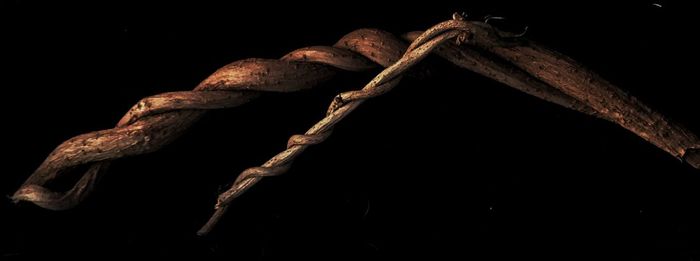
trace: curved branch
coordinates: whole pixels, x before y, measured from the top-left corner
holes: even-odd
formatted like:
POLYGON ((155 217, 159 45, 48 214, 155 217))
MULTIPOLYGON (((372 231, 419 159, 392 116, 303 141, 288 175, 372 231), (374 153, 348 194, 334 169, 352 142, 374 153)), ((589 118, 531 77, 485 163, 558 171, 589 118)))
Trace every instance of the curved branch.
POLYGON ((382 66, 387 68, 361 90, 340 93, 332 102, 325 117, 305 133, 290 137, 286 149, 259 167, 248 168, 239 175, 231 188, 219 196, 215 214, 199 233, 204 235, 212 228, 223 214, 232 200, 266 176, 280 175, 289 169, 293 160, 311 145, 323 142, 330 134, 334 126, 364 101, 388 92, 401 80, 403 73, 434 50, 437 54, 460 67, 470 70, 547 101, 613 122, 629 130, 670 154, 689 163, 696 168, 700 168, 700 139, 691 132, 657 112, 568 57, 513 35, 501 32, 485 23, 465 20, 456 15, 453 19, 434 26, 422 33, 416 32, 405 34, 404 38, 413 42, 408 46, 390 34, 376 29, 360 29, 346 35, 333 46, 312 46, 293 51, 278 60, 266 59, 247 59, 234 62, 223 67, 204 80, 193 91, 169 92, 144 98, 131 108, 121 119, 115 128, 87 133, 72 138, 59 145, 13 195, 15 201, 25 200, 48 209, 58 210, 72 208, 87 197, 112 160, 156 151, 181 135, 208 110, 235 107, 246 103, 266 92, 294 92, 314 87, 334 76, 337 70, 362 71, 382 66), (46 187, 75 167, 87 164, 88 169, 69 191, 57 192, 46 187), (456 44, 444 42, 454 38, 458 39, 456 44))
MULTIPOLYGON (((226 212, 231 201, 239 196, 265 177, 280 175, 288 171, 293 161, 308 147, 324 141, 330 134, 334 126, 358 107, 365 100, 381 95, 391 90, 400 80, 403 73, 448 39, 457 38, 457 45, 466 42, 479 47, 484 47, 511 62, 522 70, 487 59, 479 52, 455 46, 448 46, 437 52, 458 65, 507 83, 525 92, 555 103, 590 114, 599 115, 630 130, 672 154, 677 153, 681 158, 687 148, 698 149, 698 139, 690 132, 677 125, 671 125, 661 114, 655 113, 643 104, 611 84, 586 86, 595 82, 590 80, 597 76, 567 57, 540 47, 533 49, 515 49, 521 46, 504 40, 504 34, 484 23, 465 21, 456 15, 455 18, 432 27, 419 35, 410 33, 405 36, 413 41, 401 59, 384 70, 360 90, 341 93, 331 103, 326 116, 302 135, 294 135, 289 139, 286 150, 282 151, 260 166, 246 169, 237 177, 230 189, 220 194, 215 207, 215 213, 198 232, 199 236, 209 233, 226 212), (612 104, 594 104, 588 98, 602 96, 609 97, 612 104), (559 72, 563 68, 568 68, 573 75, 565 75, 559 72), (533 81, 523 71, 527 72, 541 81, 533 81), (584 82, 578 81, 581 75, 590 79, 584 82), (522 55, 530 55, 529 59, 520 59, 522 55), (504 77, 504 68, 511 73, 504 77), (494 49, 513 45, 504 50, 494 49), (653 120, 655 124, 650 124, 644 120, 653 120), (553 63, 547 66, 541 65, 547 62, 553 63), (635 122, 630 124, 626 121, 631 120, 635 122), (536 69, 532 66, 540 64, 536 69), (667 136, 669 131, 673 136, 667 136), (640 129, 641 125, 647 129, 640 129)), ((692 165, 697 167, 697 154, 686 159, 692 165)))
POLYGON ((332 77, 338 69, 353 71, 360 71, 376 68, 376 63, 385 66, 395 62, 406 47, 404 43, 390 34, 377 29, 360 29, 345 35, 334 47, 320 46, 303 48, 289 53, 279 60, 263 59, 247 59, 234 62, 223 67, 204 80, 192 91, 163 93, 142 99, 124 115, 115 128, 83 134, 72 138, 59 145, 17 191, 12 197, 14 201, 28 201, 47 209, 59 210, 71 208, 78 204, 92 191, 96 179, 106 171, 109 161, 116 159, 155 151, 168 144, 178 137, 202 116, 207 110, 234 107, 244 104, 265 92, 290 92, 303 90, 316 86, 332 77), (83 164, 91 164, 79 181, 67 192, 53 192, 45 186, 55 180, 74 167, 83 164))

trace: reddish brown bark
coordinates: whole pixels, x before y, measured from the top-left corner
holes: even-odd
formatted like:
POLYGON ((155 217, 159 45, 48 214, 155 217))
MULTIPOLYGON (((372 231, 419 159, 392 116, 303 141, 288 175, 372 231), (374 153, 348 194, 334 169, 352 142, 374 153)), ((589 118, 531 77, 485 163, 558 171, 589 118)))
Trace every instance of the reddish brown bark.
POLYGON ((411 32, 404 37, 413 41, 409 47, 389 33, 372 29, 361 29, 346 35, 333 46, 317 46, 298 49, 277 60, 265 59, 248 59, 234 62, 216 71, 191 91, 163 93, 142 99, 124 115, 115 128, 88 133, 71 138, 56 148, 13 196, 14 200, 26 200, 45 208, 58 210, 70 208, 80 203, 94 188, 95 181, 108 167, 110 160, 155 151, 175 139, 208 110, 239 106, 257 97, 264 92, 292 92, 310 88, 331 78, 337 70, 362 71, 379 66, 388 67, 363 89, 339 94, 328 109, 328 116, 304 134, 290 137, 288 148, 261 166, 248 169, 240 175, 230 190, 222 194, 217 205, 219 209, 212 219, 214 223, 220 217, 228 202, 264 177, 284 173, 293 161, 306 147, 324 141, 335 125, 365 100, 382 94, 390 90, 399 82, 404 72, 435 48, 436 53, 451 62, 532 95, 568 108, 609 120, 627 129, 672 155, 700 169, 700 140, 693 134, 568 57, 518 37, 501 32, 484 23, 464 20, 456 15, 455 19, 441 23, 420 34, 411 32), (47 190, 46 185, 74 167, 90 163, 89 168, 72 188, 64 193, 47 190), (455 38, 463 45, 449 43, 441 45, 445 40, 455 38), (501 57, 494 60, 491 55, 501 57))

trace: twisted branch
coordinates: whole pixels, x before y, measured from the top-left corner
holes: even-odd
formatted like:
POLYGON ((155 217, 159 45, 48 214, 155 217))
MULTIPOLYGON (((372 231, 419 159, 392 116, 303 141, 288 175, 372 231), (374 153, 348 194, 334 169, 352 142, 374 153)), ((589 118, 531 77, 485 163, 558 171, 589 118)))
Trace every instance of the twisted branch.
POLYGON ((115 128, 83 134, 69 139, 56 148, 13 196, 14 201, 28 201, 47 209, 60 210, 74 207, 87 197, 93 189, 98 177, 106 171, 110 160, 156 151, 178 137, 208 110, 239 106, 259 96, 263 92, 292 92, 311 88, 331 78, 338 69, 353 71, 361 71, 375 68, 376 64, 387 66, 394 63, 406 47, 404 43, 387 33, 379 30, 363 29, 352 32, 341 39, 342 44, 335 47, 317 46, 304 48, 293 51, 278 60, 262 59, 247 59, 234 62, 218 70, 202 82, 192 91, 164 93, 142 99, 125 114, 115 128), (55 192, 45 186, 60 177, 73 168, 83 164, 91 164, 88 169, 71 189, 65 192, 55 192))
MULTIPOLYGON (((333 68, 351 71, 364 71, 379 66, 389 66, 399 59, 407 45, 390 34, 376 29, 360 29, 345 35, 333 47, 317 46, 298 49, 282 57, 281 61, 258 59, 248 59, 235 62, 220 69, 202 82, 192 91, 163 93, 142 99, 125 114, 115 128, 76 136, 58 146, 26 181, 13 197, 15 201, 28 201, 47 209, 60 210, 72 208, 86 198, 94 188, 96 181, 108 168, 111 160, 155 151, 173 141, 208 110, 233 107, 244 104, 266 91, 291 92, 311 87, 318 82, 328 79, 334 74, 333 68), (55 192, 45 186, 82 164, 90 164, 88 169, 71 189, 65 192, 55 192)), ((436 50, 451 62, 535 96, 587 114, 596 114, 593 110, 583 104, 506 63, 493 60, 476 50, 447 45, 436 50)))
MULTIPOLYGON (((326 116, 302 135, 294 135, 289 139, 286 150, 282 151, 260 166, 246 169, 236 179, 230 189, 220 194, 215 207, 215 212, 207 223, 197 233, 203 235, 209 233, 226 211, 230 202, 265 177, 283 174, 289 169, 292 162, 309 146, 323 142, 330 134, 333 126, 353 111, 364 101, 390 91, 400 80, 403 73, 448 39, 457 38, 457 45, 467 41, 479 47, 488 47, 509 45, 502 34, 484 23, 468 22, 456 14, 453 19, 439 24, 422 33, 409 33, 404 37, 414 40, 401 59, 380 73, 361 90, 346 92, 337 95, 330 105, 326 116)), ((538 81, 533 85, 515 85, 525 83, 520 81, 510 82, 511 78, 492 77, 499 81, 520 87, 519 89, 538 97, 587 113, 601 116, 630 130, 670 153, 682 157, 686 148, 700 148, 698 140, 694 135, 677 125, 672 125, 658 113, 654 114, 647 106, 635 100, 620 100, 631 97, 610 84, 597 86, 587 89, 596 95, 617 94, 608 96, 617 106, 599 108, 586 106, 579 102, 577 98, 589 105, 591 101, 575 92, 570 92, 567 88, 580 88, 578 79, 562 80, 558 77, 552 81, 545 72, 532 70, 531 61, 522 63, 520 59, 505 55, 499 50, 487 49, 507 59, 520 68, 559 89, 561 93, 538 81), (640 126, 649 127, 653 130, 676 131, 670 140, 662 132, 660 137, 648 135, 640 126), (656 125, 652 126, 643 120, 653 119, 656 125), (629 117, 637 123, 627 124, 629 117), (544 95, 540 95, 543 89, 549 91, 544 95), (626 112, 625 116, 615 110, 626 112)), ((510 68, 493 60, 485 59, 480 63, 483 56, 475 51, 467 51, 456 46, 447 46, 438 53, 459 65, 483 74, 501 75, 490 70, 510 68), (475 59, 458 60, 454 57, 463 56, 475 59)), ((565 56, 539 48, 540 53, 533 53, 533 60, 540 58, 539 62, 552 61, 557 62, 561 60, 574 61, 565 56)), ((588 77, 597 77, 595 74, 576 64, 565 67, 553 67, 559 64, 555 64, 548 68, 540 68, 540 70, 549 70, 560 76, 557 68, 575 68, 576 72, 580 71, 588 77)), ((522 78, 525 74, 513 68, 510 74, 522 78)), ((510 55, 518 55, 518 51, 513 51, 510 55)))
POLYGON ((441 34, 420 45, 412 44, 401 58, 395 63, 384 70, 360 90, 345 92, 337 95, 329 107, 326 117, 318 122, 302 135, 295 135, 290 138, 287 144, 287 149, 279 153, 260 166, 246 169, 237 178, 230 189, 224 192, 219 196, 216 206, 216 212, 198 233, 202 235, 207 234, 215 225, 227 209, 229 203, 259 181, 263 177, 280 175, 286 172, 294 159, 310 146, 324 141, 331 133, 333 127, 366 100, 383 94, 394 88, 400 81, 404 72, 426 56, 432 50, 445 41, 468 32, 453 30, 441 34))
POLYGON ((349 33, 332 46, 317 46, 298 49, 277 60, 261 59, 247 59, 234 62, 216 71, 191 91, 163 93, 142 99, 124 115, 115 128, 88 133, 71 138, 56 148, 13 196, 14 201, 24 200, 48 209, 59 210, 74 207, 87 197, 94 188, 97 180, 107 169, 111 160, 155 151, 174 140, 208 110, 235 107, 246 103, 266 92, 290 92, 308 89, 331 78, 337 70, 362 71, 381 66, 386 68, 361 90, 341 93, 332 102, 324 118, 302 135, 295 135, 290 138, 286 149, 259 167, 249 168, 241 173, 228 191, 221 194, 217 202, 215 213, 199 233, 207 234, 226 210, 230 202, 264 177, 282 174, 288 170, 293 160, 311 145, 320 143, 328 137, 336 124, 366 100, 390 91, 399 82, 406 71, 432 51, 456 65, 480 74, 532 95, 577 111, 605 119, 620 125, 672 155, 700 169, 700 141, 694 134, 671 121, 569 58, 512 34, 502 32, 485 23, 465 20, 456 14, 453 19, 439 24, 422 33, 416 32, 406 33, 403 38, 413 43, 408 46, 390 34, 376 29, 362 29, 349 33), (53 191, 46 187, 75 167, 88 164, 89 168, 72 188, 65 192, 53 191), (444 42, 455 37, 458 43, 444 42))

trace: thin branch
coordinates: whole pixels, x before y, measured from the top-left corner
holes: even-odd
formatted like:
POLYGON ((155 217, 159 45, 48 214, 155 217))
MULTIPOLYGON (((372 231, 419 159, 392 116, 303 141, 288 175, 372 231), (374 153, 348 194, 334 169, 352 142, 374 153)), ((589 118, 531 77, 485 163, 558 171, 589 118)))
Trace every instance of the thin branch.
POLYGON ((627 129, 670 154, 687 162, 695 168, 700 168, 700 139, 693 133, 652 109, 570 58, 524 39, 518 34, 502 32, 483 22, 468 21, 456 14, 452 20, 442 22, 422 33, 412 32, 403 36, 413 43, 409 46, 389 33, 374 29, 360 29, 346 35, 333 46, 314 46, 295 50, 278 60, 266 59, 247 59, 234 62, 219 69, 191 91, 163 93, 142 99, 124 115, 115 128, 87 133, 72 138, 59 145, 13 195, 14 201, 28 201, 47 209, 60 210, 75 207, 94 190, 97 181, 106 171, 112 160, 156 151, 181 135, 208 110, 240 106, 268 92, 294 92, 314 87, 334 76, 338 70, 365 71, 381 66, 386 68, 362 89, 339 94, 332 102, 324 118, 302 135, 294 135, 288 140, 287 148, 262 165, 245 170, 237 178, 230 189, 219 196, 214 215, 199 233, 204 235, 210 231, 226 211, 230 202, 264 177, 279 175, 287 171, 296 157, 310 146, 324 141, 331 133, 334 126, 366 100, 384 94, 396 86, 407 70, 433 51, 450 62, 547 101, 613 122, 627 129), (47 186, 78 165, 88 165, 88 169, 68 192, 51 191, 47 186), (456 38, 455 44, 445 41, 456 38))

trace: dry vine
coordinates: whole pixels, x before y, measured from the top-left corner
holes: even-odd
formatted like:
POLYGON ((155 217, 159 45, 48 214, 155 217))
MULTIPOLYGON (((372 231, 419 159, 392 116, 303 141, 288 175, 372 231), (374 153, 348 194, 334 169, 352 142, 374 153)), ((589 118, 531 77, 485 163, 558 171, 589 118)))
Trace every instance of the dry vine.
POLYGON ((239 106, 257 97, 263 92, 291 92, 310 88, 331 78, 337 70, 362 71, 374 68, 378 65, 386 68, 362 89, 339 94, 332 102, 325 117, 302 135, 295 135, 290 138, 286 149, 260 166, 247 169, 238 176, 231 188, 220 195, 216 205, 216 212, 198 234, 207 234, 227 209, 230 202, 264 177, 282 174, 288 170, 293 160, 309 146, 324 141, 330 134, 334 126, 367 99, 386 93, 396 86, 408 69, 432 52, 461 67, 483 75, 532 95, 577 111, 611 121, 629 130, 675 157, 685 161, 696 168, 700 168, 700 139, 688 130, 673 122, 566 56, 524 39, 518 35, 500 31, 485 22, 466 21, 457 14, 452 19, 436 25, 424 32, 406 33, 403 38, 413 43, 409 46, 389 33, 374 29, 360 29, 346 35, 333 46, 315 46, 295 50, 278 60, 260 59, 247 59, 234 62, 218 70, 202 82, 192 91, 164 93, 142 99, 125 114, 115 128, 83 134, 69 139, 56 148, 13 196, 16 201, 28 201, 47 209, 60 210, 75 207, 94 189, 96 180, 105 172, 111 160, 156 151, 176 138, 208 110, 239 106), (75 167, 90 164, 88 169, 71 189, 65 192, 51 191, 46 186, 75 167), (456 44, 447 41, 456 38, 456 44))

